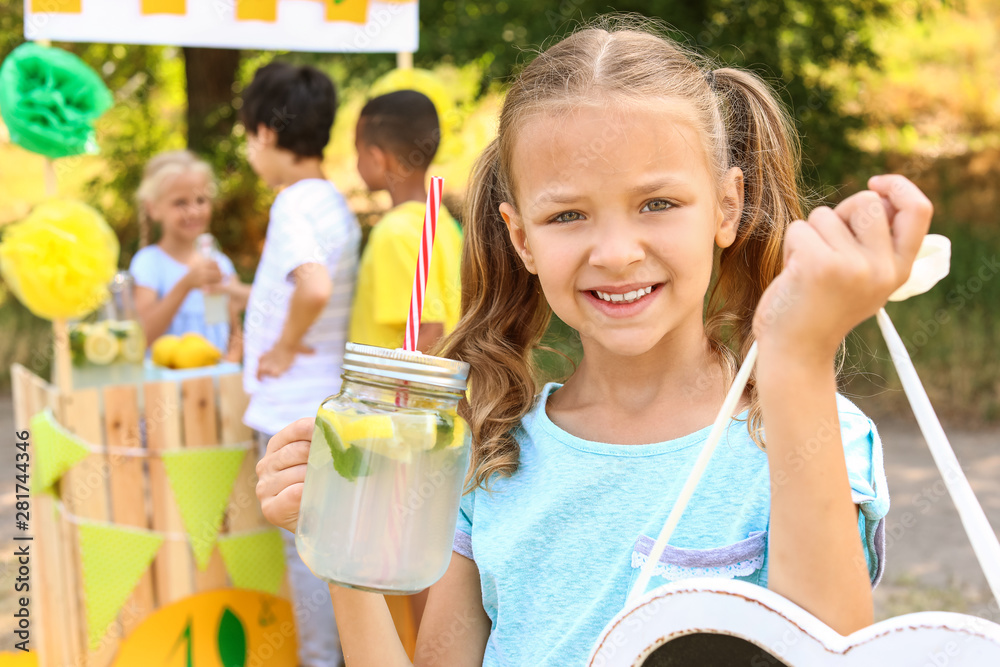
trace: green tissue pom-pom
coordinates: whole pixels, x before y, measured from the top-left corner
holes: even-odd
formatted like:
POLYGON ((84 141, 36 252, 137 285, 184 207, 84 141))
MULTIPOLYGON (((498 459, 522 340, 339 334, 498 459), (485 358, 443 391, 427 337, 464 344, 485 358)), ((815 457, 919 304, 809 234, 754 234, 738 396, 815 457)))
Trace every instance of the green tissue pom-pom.
POLYGON ((93 123, 112 105, 112 95, 98 74, 75 55, 60 49, 26 42, 11 52, 0 67, 0 114, 9 131, 12 142, 50 159, 97 152, 93 123))

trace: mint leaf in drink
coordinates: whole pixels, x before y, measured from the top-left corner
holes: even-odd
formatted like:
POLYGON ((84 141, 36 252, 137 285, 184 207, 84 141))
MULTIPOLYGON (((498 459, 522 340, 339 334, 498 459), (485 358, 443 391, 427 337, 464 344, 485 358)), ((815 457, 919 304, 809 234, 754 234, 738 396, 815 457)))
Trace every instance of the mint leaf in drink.
POLYGON ((334 467, 337 472, 348 481, 354 481, 359 477, 367 476, 370 472, 370 468, 365 459, 365 452, 357 447, 349 446, 338 458, 334 457, 334 467))
POLYGON ((365 460, 364 453, 358 448, 350 445, 344 446, 334 428, 324 418, 316 417, 316 423, 329 447, 335 471, 348 481, 355 481, 358 477, 370 475, 370 468, 365 460))
POLYGON ((454 436, 454 416, 447 414, 439 414, 437 418, 437 429, 435 445, 433 450, 440 450, 449 447, 452 443, 454 436))

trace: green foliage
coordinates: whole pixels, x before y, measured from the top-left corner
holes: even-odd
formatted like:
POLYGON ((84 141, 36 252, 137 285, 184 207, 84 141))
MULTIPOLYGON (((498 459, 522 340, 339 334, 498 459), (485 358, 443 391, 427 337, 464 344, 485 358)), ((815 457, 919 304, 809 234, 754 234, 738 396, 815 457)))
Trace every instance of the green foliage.
MULTIPOLYGON (((935 407, 941 413, 976 421, 996 421, 1000 416, 997 398, 1000 387, 1000 362, 995 354, 1000 338, 995 309, 1000 300, 1000 229, 983 225, 951 224, 935 224, 934 231, 950 238, 952 242, 951 273, 929 292, 903 302, 889 304, 886 309, 907 349, 935 407)), ((873 319, 856 329, 848 339, 848 364, 845 389, 882 413, 892 411, 909 415, 909 408, 880 332, 873 319)))
MULTIPOLYGON (((836 90, 819 75, 834 65, 878 64, 872 46, 871 20, 888 17, 892 3, 888 0, 702 0, 693 3, 674 0, 627 0, 614 3, 617 10, 661 18, 670 24, 673 36, 728 65, 752 68, 776 85, 799 123, 810 184, 838 185, 856 171, 861 155, 848 141, 848 133, 863 126, 861 114, 844 112, 836 102, 836 90)), ((604 0, 566 0, 541 6, 528 0, 507 0, 491 3, 462 0, 422 0, 421 5, 421 48, 417 63, 450 62, 461 63, 477 59, 489 66, 488 76, 505 77, 528 58, 523 53, 550 42, 609 10, 604 0)))

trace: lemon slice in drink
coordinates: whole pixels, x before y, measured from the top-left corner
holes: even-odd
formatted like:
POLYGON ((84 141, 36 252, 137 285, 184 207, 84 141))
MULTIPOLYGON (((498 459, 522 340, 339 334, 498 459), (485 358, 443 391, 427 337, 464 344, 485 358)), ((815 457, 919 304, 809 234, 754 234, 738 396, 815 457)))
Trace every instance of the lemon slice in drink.
POLYGON ((397 414, 392 417, 396 440, 400 443, 405 445, 412 451, 420 452, 429 450, 434 447, 437 435, 437 419, 435 414, 397 414))
POLYGON ((104 327, 94 326, 86 337, 83 344, 84 357, 90 362, 96 365, 108 365, 119 355, 120 347, 117 337, 104 327))
POLYGON ((338 417, 340 428, 339 432, 345 444, 367 450, 373 453, 401 462, 408 462, 412 460, 412 452, 411 445, 405 440, 398 436, 394 423, 401 415, 366 415, 355 418, 340 413, 338 417))
POLYGON ((121 355, 124 360, 133 363, 138 363, 142 361, 146 350, 146 343, 144 334, 138 322, 129 321, 121 323, 120 329, 121 335, 120 334, 121 355))
POLYGON ((464 445, 468 429, 464 420, 460 419, 456 419, 454 422, 454 427, 453 436, 451 442, 448 446, 448 448, 456 448, 464 445))
POLYGON ((336 420, 338 434, 345 444, 360 446, 368 441, 390 439, 394 437, 392 419, 387 415, 363 415, 355 416, 343 414, 331 414, 336 420))

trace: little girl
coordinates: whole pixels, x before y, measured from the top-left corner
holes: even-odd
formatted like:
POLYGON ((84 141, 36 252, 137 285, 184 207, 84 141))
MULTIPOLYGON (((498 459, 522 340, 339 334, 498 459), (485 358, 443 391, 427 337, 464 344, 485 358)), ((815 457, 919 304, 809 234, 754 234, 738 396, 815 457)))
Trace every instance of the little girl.
MULTIPOLYGON (((604 625, 620 610, 709 431, 736 369, 754 340, 760 345, 757 372, 655 571, 654 585, 694 576, 736 577, 774 589, 845 635, 873 622, 871 589, 883 568, 882 520, 889 506, 878 437, 870 420, 836 392, 835 357, 845 334, 883 305, 893 290, 904 282, 932 216, 929 201, 901 176, 879 176, 835 209, 817 208, 803 221, 792 124, 769 88, 753 74, 728 68, 714 70, 672 41, 634 29, 588 28, 551 47, 526 66, 506 95, 496 138, 479 161, 470 187, 463 268, 462 320, 439 354, 472 364, 465 414, 474 437, 470 492, 463 497, 450 568, 431 590, 418 637, 415 662, 421 665, 582 665, 604 625), (531 359, 553 311, 580 334, 585 355, 565 385, 549 384, 536 393, 531 359)), ((333 605, 348 665, 408 665, 381 597, 332 585, 333 605)), ((312 423, 301 419, 273 437, 259 466, 258 493, 265 515, 278 526, 295 529, 312 423)))
POLYGON ((215 185, 211 167, 190 152, 181 150, 162 153, 150 160, 145 169, 142 181, 136 195, 139 211, 141 248, 132 259, 130 270, 135 282, 135 305, 148 342, 166 334, 199 333, 225 353, 227 359, 237 361, 241 358, 239 311, 246 302, 249 288, 239 282, 231 261, 219 252, 212 258, 203 258, 196 246, 197 236, 208 231, 215 185), (204 294, 224 293, 229 295, 229 321, 206 324, 204 294), (147 245, 150 222, 160 223, 163 235, 155 245, 147 245))

